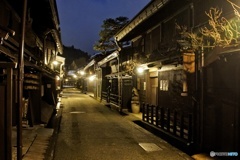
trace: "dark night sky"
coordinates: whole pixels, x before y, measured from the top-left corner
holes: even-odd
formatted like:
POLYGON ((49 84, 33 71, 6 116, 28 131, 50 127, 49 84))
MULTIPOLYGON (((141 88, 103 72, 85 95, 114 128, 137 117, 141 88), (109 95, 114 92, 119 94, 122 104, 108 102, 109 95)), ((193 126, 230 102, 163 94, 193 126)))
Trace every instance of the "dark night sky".
POLYGON ((99 38, 99 31, 101 30, 101 26, 104 20, 108 18, 115 18, 121 16, 129 17, 129 21, 142 9, 151 1, 149 0, 57 0, 57 4, 59 15, 62 40, 63 44, 67 46, 72 46, 72 44, 76 48, 89 53, 89 54, 93 54, 97 52, 93 50, 93 46, 99 38))

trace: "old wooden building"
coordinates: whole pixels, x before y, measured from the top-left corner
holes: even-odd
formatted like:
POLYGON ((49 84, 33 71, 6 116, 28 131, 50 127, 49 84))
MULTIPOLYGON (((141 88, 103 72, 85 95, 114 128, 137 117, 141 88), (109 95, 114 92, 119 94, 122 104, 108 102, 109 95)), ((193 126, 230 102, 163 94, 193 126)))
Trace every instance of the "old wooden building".
POLYGON ((20 124, 24 127, 33 126, 36 124, 47 124, 56 106, 58 94, 61 88, 61 83, 60 81, 63 74, 64 57, 59 56, 63 53, 60 33, 58 12, 55 0, 49 0, 45 1, 39 0, 28 0, 25 9, 23 1, 9 0, 0 0, 0 36, 1 40, 0 49, 0 118, 0 126, 0 159, 10 159, 11 155, 11 133, 12 127, 20 124), (23 63, 19 63, 21 50, 23 50, 23 63), (22 108, 19 110, 19 103, 23 103, 22 108), (22 92, 21 102, 19 102, 19 95, 21 96, 22 92), (19 87, 22 81, 22 91, 19 87), (19 116, 23 118, 21 123, 20 122, 19 116), (21 73, 18 68, 23 68, 21 73), (20 65, 24 63, 24 67, 20 65), (22 110, 22 114, 18 112, 22 110))
POLYGON ((129 61, 133 66, 133 74, 137 76, 131 80, 139 92, 143 115, 143 120, 150 125, 157 127, 159 132, 163 133, 169 140, 182 147, 187 148, 194 152, 211 151, 239 151, 240 137, 240 127, 239 123, 240 113, 239 62, 239 29, 239 11, 239 5, 238 1, 214 0, 206 2, 199 0, 153 0, 146 6, 122 29, 114 36, 119 44, 126 41, 132 41, 132 52, 129 52, 130 57, 129 61), (137 73, 138 67, 142 72, 141 74, 137 73))

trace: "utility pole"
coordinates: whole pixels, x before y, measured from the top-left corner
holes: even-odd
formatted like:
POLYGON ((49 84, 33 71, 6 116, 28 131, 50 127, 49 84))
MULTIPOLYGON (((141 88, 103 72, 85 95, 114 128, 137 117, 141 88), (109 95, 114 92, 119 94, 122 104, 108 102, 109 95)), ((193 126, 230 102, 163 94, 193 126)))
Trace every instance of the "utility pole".
POLYGON ((23 7, 22 5, 23 11, 22 9, 21 30, 21 40, 19 48, 18 63, 18 79, 17 77, 18 83, 18 96, 17 100, 18 104, 17 113, 17 160, 21 160, 22 158, 22 107, 23 89, 23 83, 24 65, 24 51, 25 33, 26 18, 27 6, 27 0, 22 0, 23 2, 23 7))

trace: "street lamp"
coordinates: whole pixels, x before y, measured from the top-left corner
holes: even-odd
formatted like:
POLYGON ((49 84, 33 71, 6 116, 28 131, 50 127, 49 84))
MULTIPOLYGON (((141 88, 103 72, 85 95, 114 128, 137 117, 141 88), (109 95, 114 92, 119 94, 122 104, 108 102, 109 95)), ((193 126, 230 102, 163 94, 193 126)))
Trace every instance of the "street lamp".
POLYGON ((73 78, 75 78, 76 80, 77 76, 78 75, 73 74, 73 76, 72 74, 73 78))
POLYGON ((138 67, 137 70, 138 73, 141 74, 144 72, 144 68, 142 67, 138 67))
POLYGON ((85 75, 85 72, 84 71, 80 71, 80 75, 83 75, 81 76, 85 75))
POLYGON ((96 77, 96 75, 93 75, 89 77, 89 81, 93 81, 96 77))
POLYGON ((57 61, 53 61, 52 64, 57 65, 60 63, 57 61))
POLYGON ((58 76, 56 76, 56 80, 59 81, 60 79, 60 77, 58 76))

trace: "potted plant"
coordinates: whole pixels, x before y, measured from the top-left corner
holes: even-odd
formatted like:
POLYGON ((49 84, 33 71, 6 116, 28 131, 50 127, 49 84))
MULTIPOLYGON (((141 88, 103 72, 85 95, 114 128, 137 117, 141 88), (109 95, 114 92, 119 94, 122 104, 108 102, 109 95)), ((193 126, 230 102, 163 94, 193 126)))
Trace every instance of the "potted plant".
POLYGON ((132 113, 139 113, 140 111, 140 110, 139 95, 137 89, 135 88, 132 89, 132 94, 131 105, 132 113))

